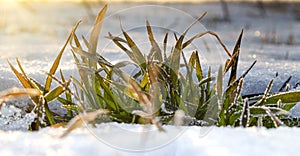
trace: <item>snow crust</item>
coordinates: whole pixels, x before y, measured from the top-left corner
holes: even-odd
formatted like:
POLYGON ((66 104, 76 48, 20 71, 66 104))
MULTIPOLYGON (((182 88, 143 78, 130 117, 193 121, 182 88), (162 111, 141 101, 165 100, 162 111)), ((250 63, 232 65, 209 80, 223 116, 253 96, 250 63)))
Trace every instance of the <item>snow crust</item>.
POLYGON ((273 155, 277 156, 287 155, 291 156, 298 155, 300 146, 298 143, 300 136, 300 129, 296 128, 291 128, 281 127, 277 129, 253 128, 237 128, 233 129, 229 127, 220 128, 214 127, 204 130, 205 127, 184 127, 164 126, 166 133, 156 131, 155 127, 147 125, 134 125, 110 123, 98 125, 96 129, 88 128, 77 129, 65 138, 61 139, 58 136, 66 129, 60 128, 45 128, 38 132, 25 133, 18 131, 0 131, 0 147, 0 155, 58 155, 56 156, 68 155, 76 156, 83 155, 118 155, 122 156, 131 155, 195 155, 200 156, 204 155, 211 156, 216 155, 233 156, 246 155, 244 156, 263 155, 273 155), (143 133, 143 130, 152 130, 152 133, 143 133), (114 141, 119 141, 118 144, 108 144, 114 141))

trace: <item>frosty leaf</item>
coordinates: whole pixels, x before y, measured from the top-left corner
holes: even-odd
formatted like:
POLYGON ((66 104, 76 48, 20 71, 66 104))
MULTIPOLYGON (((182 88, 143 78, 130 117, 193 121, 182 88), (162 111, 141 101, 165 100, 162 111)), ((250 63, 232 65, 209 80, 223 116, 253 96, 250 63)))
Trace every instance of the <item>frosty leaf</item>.
POLYGON ((265 104, 273 104, 278 103, 276 102, 280 99, 282 102, 283 103, 295 103, 300 101, 300 91, 293 91, 289 92, 286 92, 280 93, 273 95, 267 97, 265 101, 265 104))
POLYGON ((250 114, 254 116, 262 116, 267 115, 266 108, 268 108, 273 114, 278 115, 287 115, 291 114, 287 111, 280 108, 272 107, 259 106, 261 107, 252 106, 254 107, 250 107, 250 114))
POLYGON ((246 98, 244 102, 243 109, 240 120, 240 125, 244 127, 248 127, 250 117, 250 113, 248 99, 246 98))

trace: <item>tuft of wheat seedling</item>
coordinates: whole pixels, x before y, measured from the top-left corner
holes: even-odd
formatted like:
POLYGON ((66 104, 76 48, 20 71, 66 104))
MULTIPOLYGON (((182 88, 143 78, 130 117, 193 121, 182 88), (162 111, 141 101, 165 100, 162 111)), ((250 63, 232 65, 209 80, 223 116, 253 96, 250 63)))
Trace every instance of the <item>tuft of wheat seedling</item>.
POLYGON ((254 61, 250 67, 239 76, 237 72, 243 34, 242 30, 231 53, 217 34, 211 31, 201 32, 186 40, 186 35, 192 26, 203 19, 206 13, 198 17, 180 36, 174 35, 175 42, 171 51, 167 53, 167 47, 171 40, 167 31, 160 47, 155 37, 150 23, 147 19, 145 26, 151 47, 149 55, 145 55, 144 48, 140 48, 128 33, 121 26, 122 36, 115 36, 109 32, 106 37, 129 56, 129 60, 112 63, 97 53, 99 36, 107 9, 107 4, 99 12, 94 23, 89 39, 82 36, 83 44, 79 40, 76 30, 80 22, 75 25, 62 49, 59 53, 47 75, 45 86, 40 84, 26 74, 17 58, 19 71, 9 62, 10 67, 26 90, 3 94, 3 97, 9 96, 30 95, 36 106, 34 110, 38 117, 35 121, 36 126, 30 127, 35 130, 43 126, 40 117, 45 116, 49 126, 57 124, 48 105, 50 101, 57 100, 62 103, 64 108, 69 109, 68 118, 75 116, 70 122, 66 131, 62 136, 63 137, 86 122, 96 123, 96 121, 105 122, 111 121, 125 123, 154 124, 159 130, 163 131, 162 124, 188 125, 194 125, 240 126, 244 127, 255 126, 276 127, 285 125, 292 126, 297 125, 297 119, 288 119, 289 112, 300 100, 300 91, 295 90, 289 91, 288 84, 289 80, 284 83, 282 89, 275 93, 270 93, 273 81, 272 79, 263 94, 255 96, 247 95, 243 97, 241 94, 246 77, 257 61, 254 61), (199 56, 200 54, 196 48, 188 58, 185 52, 187 47, 197 39, 205 35, 212 35, 223 48, 229 58, 220 66, 216 77, 212 76, 212 72, 210 67, 205 72, 199 56), (61 81, 54 76, 63 53, 67 45, 69 45, 79 73, 79 78, 71 77, 68 81, 60 70, 61 81), (137 69, 133 75, 122 69, 128 66, 133 66, 137 69), (51 88, 52 81, 58 82, 58 86, 51 88), (31 89, 38 93, 34 95, 28 94, 31 89), (71 91, 69 86, 72 80, 74 86, 71 91), (223 78, 228 75, 228 79, 223 78))

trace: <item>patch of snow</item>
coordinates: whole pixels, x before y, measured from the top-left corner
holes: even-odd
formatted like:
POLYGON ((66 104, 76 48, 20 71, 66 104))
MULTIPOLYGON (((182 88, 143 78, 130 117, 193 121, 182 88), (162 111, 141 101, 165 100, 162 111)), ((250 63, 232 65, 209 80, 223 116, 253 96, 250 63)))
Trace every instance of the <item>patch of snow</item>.
POLYGON ((0 124, 1 130, 18 130, 27 131, 29 126, 33 121, 36 116, 37 115, 32 112, 28 113, 26 113, 19 108, 18 108, 13 105, 8 105, 4 103, 2 106, 0 113, 0 124))
POLYGON ((294 128, 281 127, 276 129, 254 128, 235 128, 225 127, 221 128, 217 127, 211 127, 205 135, 200 134, 204 127, 186 127, 164 126, 166 133, 157 131, 154 126, 146 125, 135 125, 110 123, 97 125, 97 129, 87 128, 81 128, 74 131, 61 140, 59 137, 65 129, 61 128, 56 129, 52 128, 45 128, 38 132, 25 133, 18 131, 12 131, 8 132, 0 131, 1 145, 0 155, 69 155, 76 156, 89 154, 90 155, 118 155, 122 156, 131 155, 208 155, 206 156, 215 155, 234 156, 243 155, 247 156, 258 155, 296 155, 299 151, 300 145, 297 143, 300 137, 300 129, 294 128), (151 133, 143 133, 142 129, 151 130, 151 133), (133 150, 138 148, 139 151, 133 150))

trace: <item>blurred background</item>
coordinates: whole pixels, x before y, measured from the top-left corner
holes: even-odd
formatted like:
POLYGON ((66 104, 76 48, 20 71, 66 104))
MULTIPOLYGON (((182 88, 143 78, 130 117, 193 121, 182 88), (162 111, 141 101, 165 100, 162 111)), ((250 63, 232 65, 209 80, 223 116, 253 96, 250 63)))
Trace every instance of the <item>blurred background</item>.
MULTIPOLYGON (((84 2, 82 1, 89 2, 161 2, 159 3, 164 2, 217 2, 221 0, 0 0, 0 2, 84 2)), ((269 2, 279 1, 286 2, 299 2, 300 0, 225 0, 223 1, 232 2, 254 2, 258 1, 269 2)))
MULTIPOLYGON (((118 48, 114 46, 115 49, 104 47, 109 40, 105 37, 108 31, 115 35, 120 34, 120 19, 126 31, 131 30, 130 34, 138 40, 142 40, 146 37, 145 28, 145 19, 148 18, 151 24, 155 24, 164 28, 176 30, 179 35, 193 20, 207 10, 206 18, 201 22, 202 28, 194 31, 191 31, 189 35, 209 30, 216 32, 231 51, 241 30, 244 29, 244 33, 242 47, 242 52, 240 60, 240 69, 239 74, 246 70, 254 60, 259 60, 252 73, 246 78, 258 85, 254 87, 245 85, 245 91, 256 92, 263 92, 270 79, 279 71, 279 81, 285 81, 290 75, 294 75, 291 81, 294 85, 300 78, 299 68, 300 64, 300 0, 294 0, 283 1, 275 0, 272 1, 268 0, 193 0, 0 0, 0 82, 2 82, 0 89, 8 88, 15 84, 18 84, 7 65, 6 59, 12 60, 18 56, 26 68, 30 73, 38 75, 46 75, 40 71, 45 71, 49 69, 49 64, 57 54, 67 38, 73 26, 78 20, 82 20, 77 33, 78 36, 88 36, 91 27, 98 12, 106 3, 110 3, 108 7, 107 17, 104 23, 104 31, 101 35, 99 48, 107 48, 107 50, 99 50, 105 57, 112 61, 125 58, 118 48), (163 7, 173 8, 182 14, 172 14, 156 9, 135 9, 142 5, 155 5, 163 7), (131 29, 133 26, 137 26, 144 29, 131 29), (261 75, 267 75, 262 78, 261 75)), ((69 48, 64 56, 64 61, 61 65, 62 69, 67 71, 71 74, 74 66, 69 48)), ((199 40, 199 45, 207 45, 202 52, 206 51, 211 53, 216 52, 210 47, 216 47, 217 43, 210 45, 207 41, 199 40)), ((154 34, 158 41, 162 41, 164 32, 158 31, 154 34)), ((283 83, 279 82, 274 82, 275 87, 283 83)))

